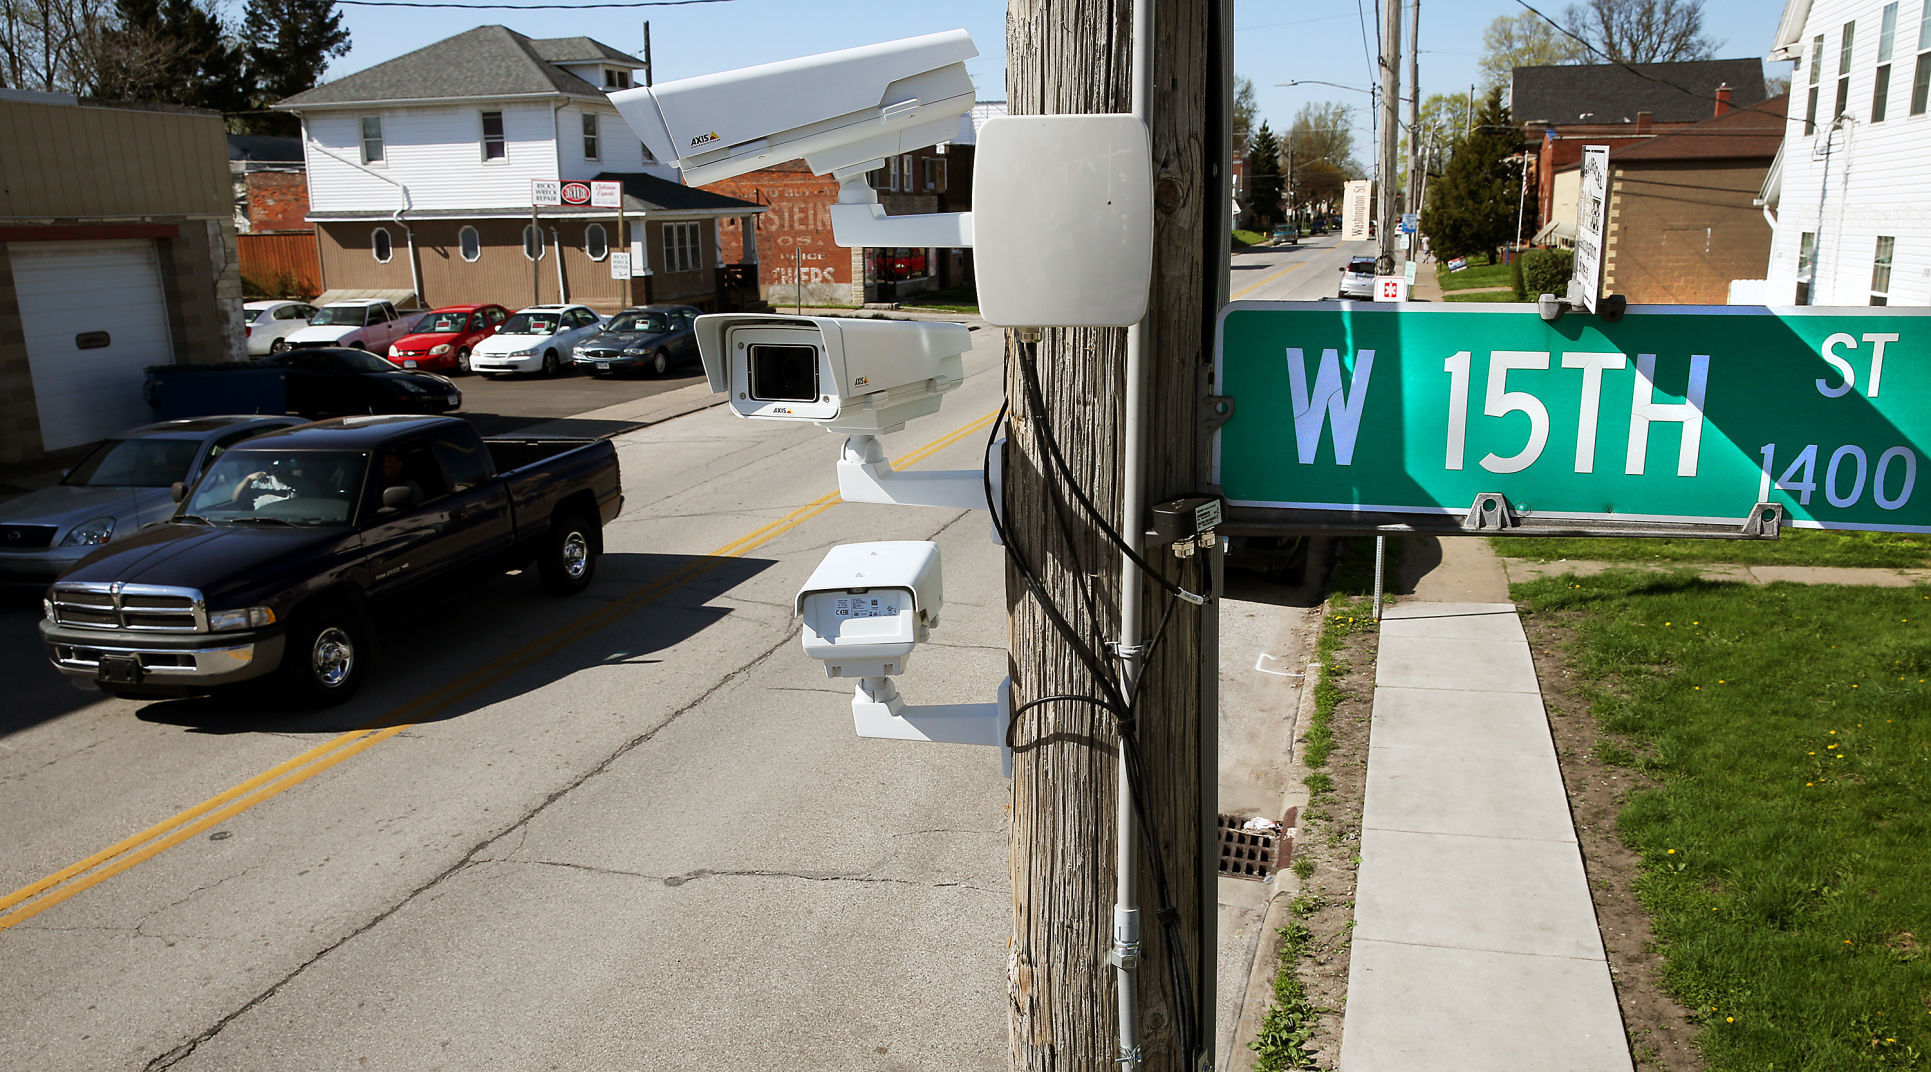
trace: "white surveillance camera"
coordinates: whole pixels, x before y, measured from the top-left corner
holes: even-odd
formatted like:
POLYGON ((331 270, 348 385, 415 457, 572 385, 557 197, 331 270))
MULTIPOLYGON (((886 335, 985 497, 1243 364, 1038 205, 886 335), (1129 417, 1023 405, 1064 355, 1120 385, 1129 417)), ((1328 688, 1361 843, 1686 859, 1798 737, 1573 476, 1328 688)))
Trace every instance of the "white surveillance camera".
POLYGON ((790 316, 779 314, 709 314, 698 317, 695 324, 700 353, 712 390, 727 393, 733 410, 740 417, 815 422, 834 432, 872 436, 895 430, 911 419, 939 411, 943 394, 959 386, 964 378, 963 353, 971 347, 970 331, 962 324, 790 316))
POLYGON ((965 30, 955 30, 618 91, 609 96, 625 120, 659 160, 679 167, 687 183, 701 185, 800 157, 822 175, 864 164, 866 171, 888 157, 957 138, 959 117, 972 109, 976 93, 963 63, 978 54, 965 30))
POLYGON ((826 555, 796 596, 796 611, 803 618, 802 643, 806 654, 825 663, 828 677, 877 678, 902 674, 909 656, 937 622, 942 601, 941 566, 938 545, 928 541, 886 541, 836 546, 826 555))

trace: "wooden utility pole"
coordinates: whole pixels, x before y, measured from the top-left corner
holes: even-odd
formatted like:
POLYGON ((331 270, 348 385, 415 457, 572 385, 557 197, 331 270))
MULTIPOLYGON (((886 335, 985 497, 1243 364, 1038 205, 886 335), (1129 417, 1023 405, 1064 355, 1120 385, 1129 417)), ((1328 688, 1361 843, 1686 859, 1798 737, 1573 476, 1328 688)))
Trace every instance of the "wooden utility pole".
MULTIPOLYGON (((1408 30, 1409 114, 1410 118, 1408 135, 1407 158, 1408 178, 1405 211, 1417 213, 1421 210, 1421 195, 1422 185, 1420 140, 1421 136, 1421 98, 1418 69, 1419 41, 1419 16, 1420 0, 1412 0, 1411 13, 1408 30)), ((1411 258, 1419 251, 1411 249, 1411 258)))
MULTIPOLYGON (((1202 833, 1212 825, 1202 801, 1203 748, 1201 634, 1208 610, 1180 602, 1153 643, 1169 599, 1157 580, 1144 585, 1139 615, 1152 656, 1143 663, 1134 730, 1144 768, 1144 835, 1135 868, 1142 942, 1130 978, 1131 1016, 1141 1061, 1119 1064, 1121 1012, 1113 963, 1120 727, 1114 713, 1088 702, 1056 700, 1025 711, 1016 719, 1011 860, 1015 915, 1008 963, 1013 1069, 1061 1072, 1131 1069, 1191 1072, 1199 1053, 1186 1053, 1182 1026, 1193 1023, 1195 1049, 1212 1046, 1211 1015, 1213 952, 1202 833), (1190 993, 1176 1004, 1175 973, 1190 993), (1172 911, 1161 913, 1162 887, 1172 911)), ((1150 127, 1154 176, 1154 270, 1148 317, 1139 330, 1148 356, 1144 385, 1129 390, 1122 329, 1048 329, 1035 346, 1040 406, 1021 372, 1027 343, 1008 337, 1007 381, 1012 407, 1003 478, 1010 545, 1037 576, 1046 596, 1115 678, 1122 664, 1106 646, 1120 636, 1121 553, 1077 503, 1045 447, 1049 428, 1079 486, 1116 529, 1128 478, 1123 444, 1129 398, 1145 399, 1145 502, 1155 503, 1200 489, 1200 406, 1211 328, 1208 251, 1229 227, 1223 80, 1206 59, 1225 6, 1217 0, 1140 0, 1152 5, 1150 127)), ((1013 114, 1131 111, 1132 0, 1102 0, 1080 5, 1011 0, 1008 18, 1008 100, 1013 114)), ((1009 558, 1006 580, 1014 709, 1045 696, 1105 696, 1093 673, 1009 558)), ((1165 547, 1144 552, 1156 569, 1196 592, 1204 590, 1200 555, 1181 563, 1165 547)))
POLYGON ((1395 258, 1396 152, 1399 134, 1399 72, 1401 13, 1401 0, 1383 0, 1384 20, 1379 61, 1381 78, 1378 105, 1381 114, 1378 145, 1377 206, 1378 272, 1392 272, 1396 266, 1395 258))

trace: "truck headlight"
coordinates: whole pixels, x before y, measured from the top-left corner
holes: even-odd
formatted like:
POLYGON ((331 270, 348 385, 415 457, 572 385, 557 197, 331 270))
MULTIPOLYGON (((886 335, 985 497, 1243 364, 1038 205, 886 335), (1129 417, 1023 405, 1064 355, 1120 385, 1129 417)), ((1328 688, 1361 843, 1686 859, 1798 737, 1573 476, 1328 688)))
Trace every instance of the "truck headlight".
POLYGON ((73 527, 62 540, 62 546, 90 546, 104 544, 111 538, 115 528, 116 520, 113 516, 104 516, 88 520, 73 527))
POLYGON ((277 620, 274 611, 270 607, 260 606, 235 610, 210 612, 207 619, 210 631, 222 631, 264 627, 272 624, 277 620))

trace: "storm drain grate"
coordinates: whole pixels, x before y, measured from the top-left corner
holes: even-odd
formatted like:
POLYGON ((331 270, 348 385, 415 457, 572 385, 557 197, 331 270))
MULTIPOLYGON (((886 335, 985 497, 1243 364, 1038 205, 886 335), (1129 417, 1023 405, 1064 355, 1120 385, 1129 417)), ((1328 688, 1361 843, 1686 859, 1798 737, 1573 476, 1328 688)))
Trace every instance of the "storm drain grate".
POLYGON ((1219 846, 1218 874, 1263 882, 1291 858, 1293 813, 1292 809, 1279 832, 1242 829, 1247 817, 1218 814, 1219 846))

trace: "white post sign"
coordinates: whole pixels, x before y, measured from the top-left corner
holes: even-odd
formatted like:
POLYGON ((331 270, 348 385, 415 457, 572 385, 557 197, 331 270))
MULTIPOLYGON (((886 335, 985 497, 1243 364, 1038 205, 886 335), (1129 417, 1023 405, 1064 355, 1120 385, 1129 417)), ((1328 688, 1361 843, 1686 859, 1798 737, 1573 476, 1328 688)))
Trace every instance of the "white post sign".
POLYGON ((1566 298, 1572 305, 1579 305, 1594 314, 1597 305, 1602 263, 1601 251, 1606 227, 1607 173, 1610 148, 1603 145, 1585 145, 1581 159, 1576 243, 1572 273, 1566 298))
POLYGON ((606 181, 591 181, 591 196, 590 203, 593 208, 621 208, 622 186, 620 181, 606 181))
POLYGON ((626 279, 631 277, 631 255, 627 252, 613 252, 609 253, 610 274, 613 279, 626 279))
POLYGON ((1408 298, 1408 281, 1402 276, 1375 276, 1374 302, 1406 302, 1408 298))
POLYGON ((531 206, 536 207, 560 207, 562 203, 562 183, 557 180, 538 180, 531 180, 531 206))
POLYGON ((1370 237, 1369 224, 1371 213, 1371 196, 1372 184, 1366 180, 1352 180, 1345 183, 1343 198, 1344 209, 1343 222, 1344 231, 1343 239, 1349 241, 1366 240, 1370 237))

